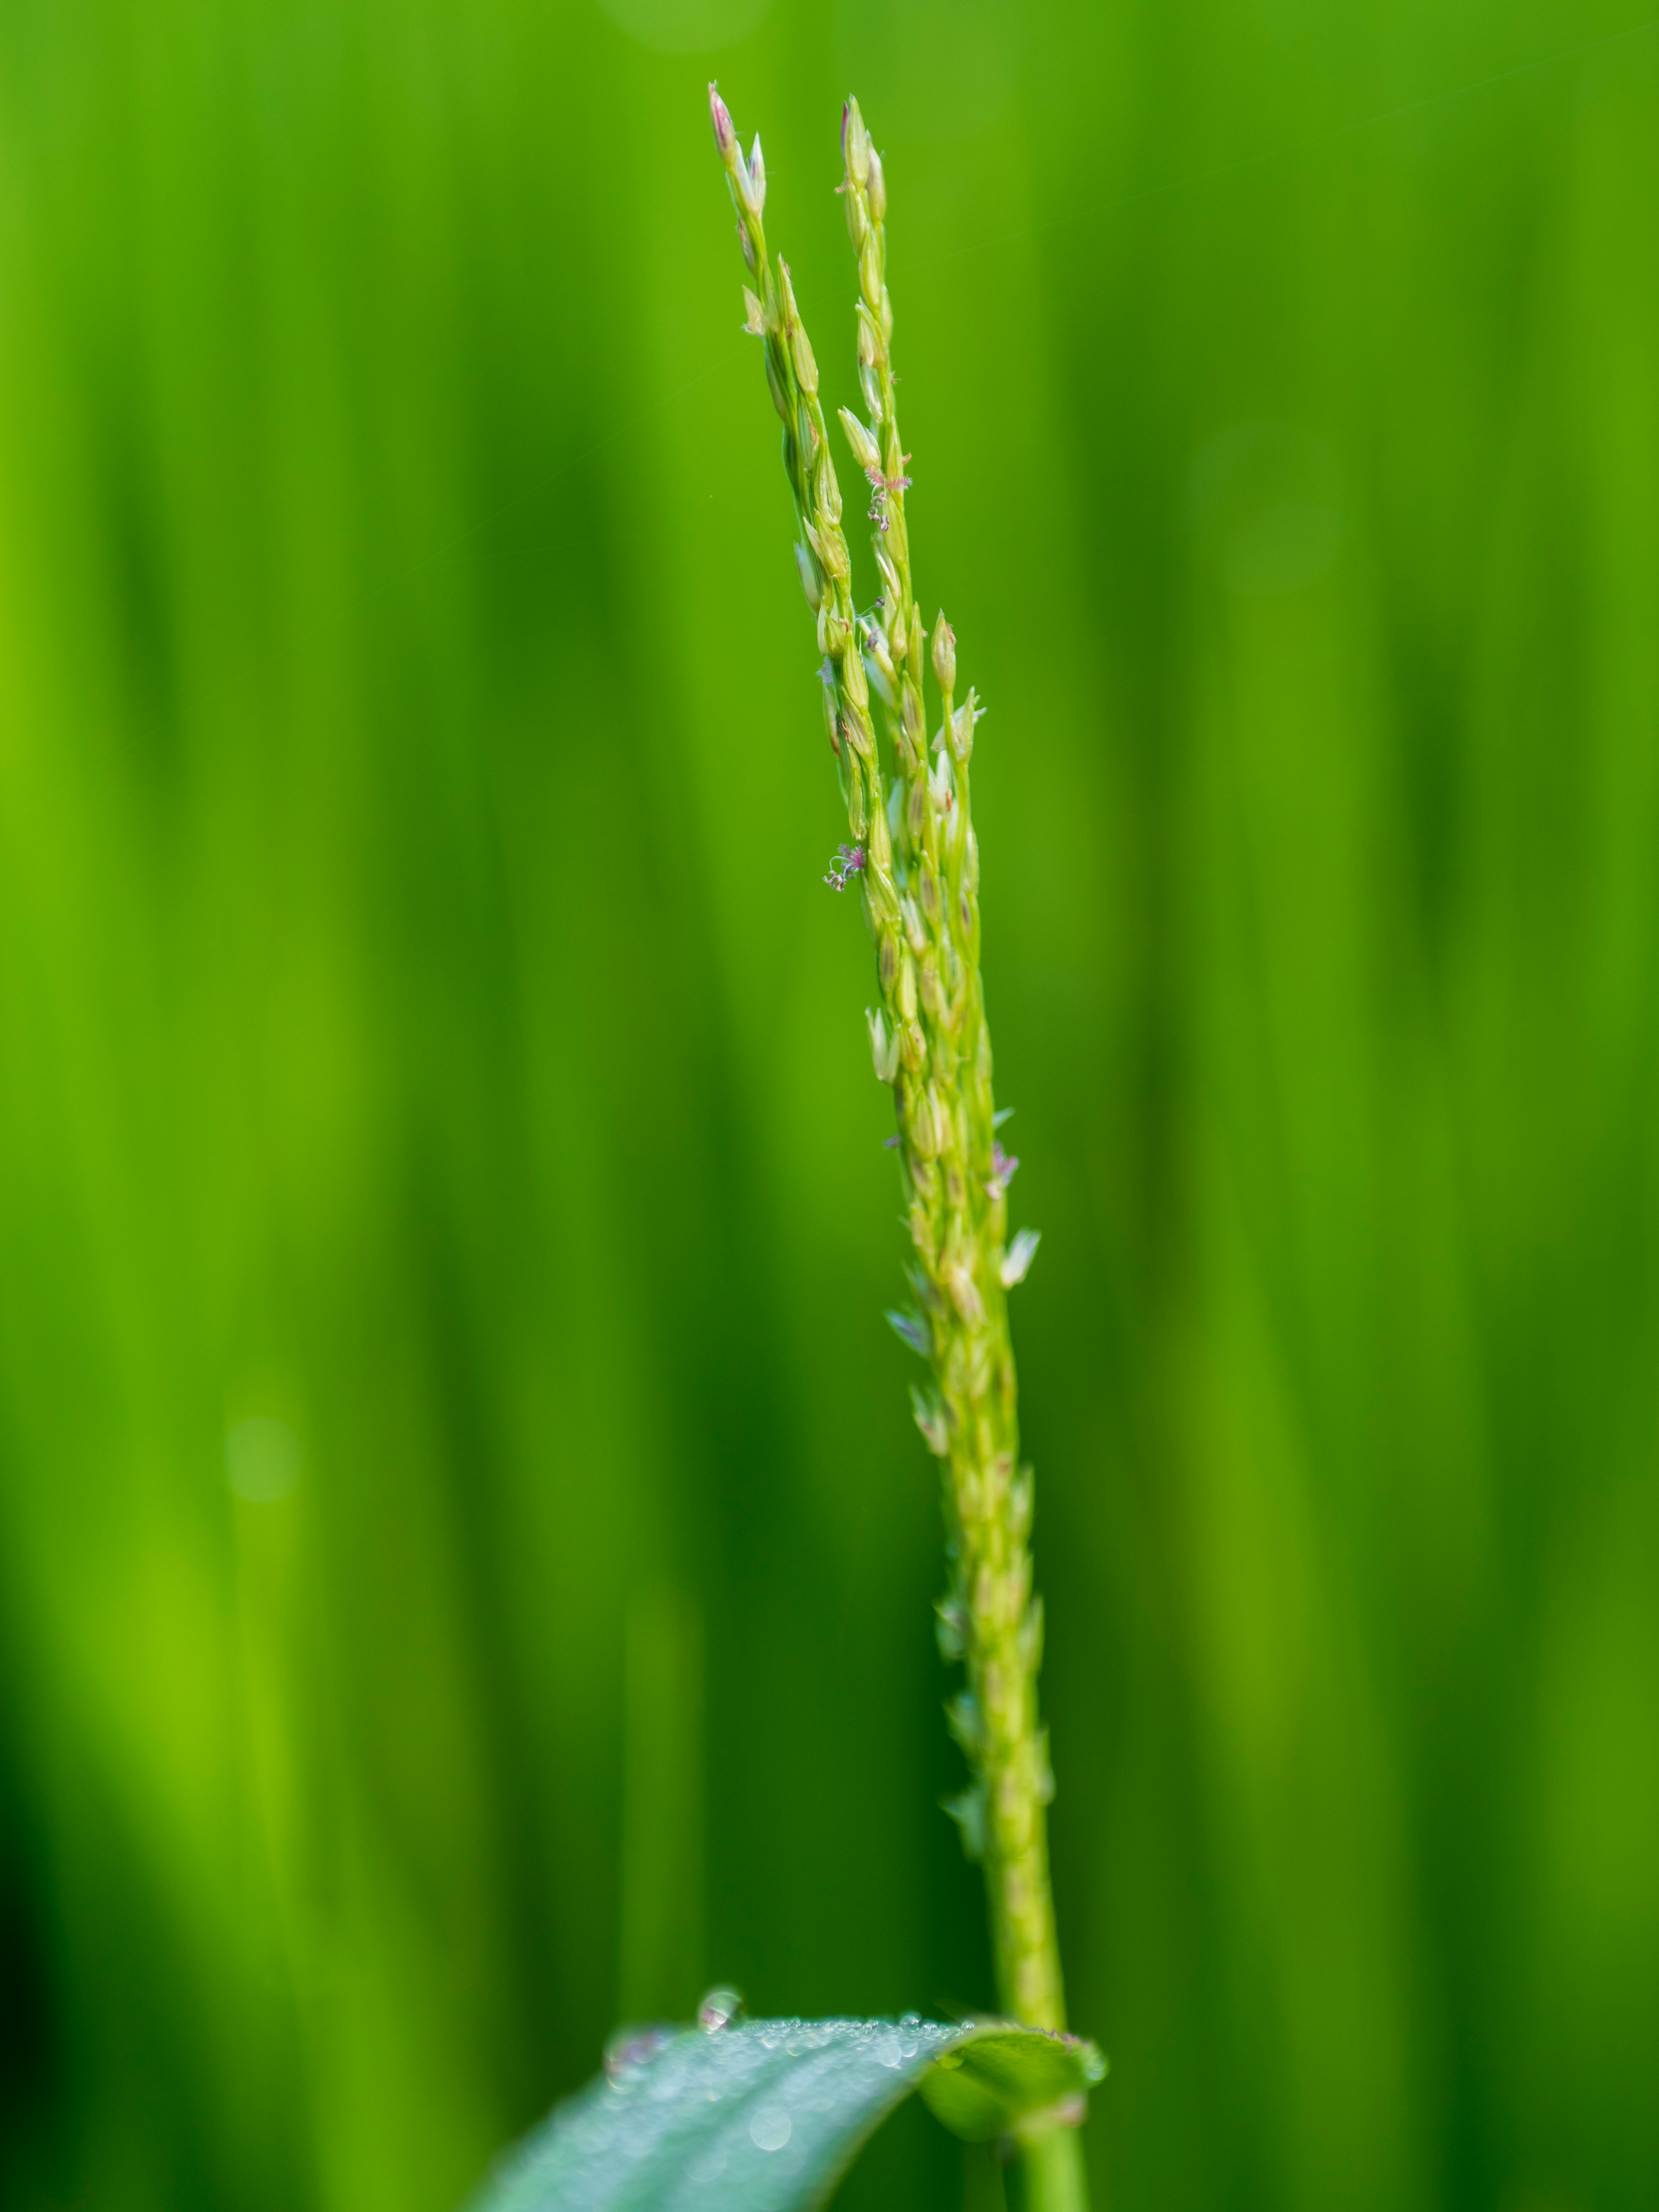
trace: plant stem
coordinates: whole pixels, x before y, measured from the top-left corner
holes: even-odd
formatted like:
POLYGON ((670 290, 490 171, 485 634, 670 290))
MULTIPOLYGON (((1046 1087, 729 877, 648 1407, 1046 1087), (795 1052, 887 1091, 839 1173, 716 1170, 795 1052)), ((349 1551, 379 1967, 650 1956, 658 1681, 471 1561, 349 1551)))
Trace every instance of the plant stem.
POLYGON ((1079 2131, 1075 2128, 1051 2128, 1022 2143, 1016 2202, 1026 2212, 1088 2212, 1088 2194, 1079 2131))
MULTIPOLYGON (((772 269, 762 221, 766 185, 758 138, 749 161, 713 87, 711 112, 757 292, 748 294, 749 328, 763 339, 769 386, 784 426, 783 456, 802 533, 797 560, 817 623, 827 723, 856 847, 834 880, 840 888, 856 872, 876 952, 881 1005, 868 1016, 876 1073, 892 1085, 918 1309, 892 1316, 902 1336, 931 1363, 933 1389, 915 1394, 919 1427, 941 1462, 951 1586, 938 1608, 941 1650, 965 1665, 966 1684, 946 1711, 969 1765, 970 1786, 950 1805, 969 1855, 984 1864, 1000 1999, 1005 2011, 1029 2026, 1063 2031, 1064 2005, 1047 1854, 1046 1807, 1054 1791, 1036 1692, 1043 1616, 1030 1588, 1031 1472, 1018 1462, 1016 1378, 1006 1291, 1024 1273, 1032 1242, 1008 1248, 1006 1191, 1015 1167, 997 1143, 992 1055, 979 969, 978 852, 969 813, 969 763, 980 708, 972 690, 957 709, 954 635, 941 613, 931 651, 943 707, 929 770, 923 627, 913 588, 890 346, 894 317, 885 280, 885 178, 854 101, 842 118, 845 210, 859 267, 858 359, 869 425, 842 410, 849 444, 872 488, 872 544, 883 592, 868 615, 854 612, 838 483, 828 448, 816 366, 784 262, 772 269), (881 700, 893 776, 890 793, 872 722, 871 691, 881 700)), ((1086 2201, 1076 2130, 1048 2127, 1021 2145, 1026 2202, 1032 2212, 1082 2212, 1086 2201)))

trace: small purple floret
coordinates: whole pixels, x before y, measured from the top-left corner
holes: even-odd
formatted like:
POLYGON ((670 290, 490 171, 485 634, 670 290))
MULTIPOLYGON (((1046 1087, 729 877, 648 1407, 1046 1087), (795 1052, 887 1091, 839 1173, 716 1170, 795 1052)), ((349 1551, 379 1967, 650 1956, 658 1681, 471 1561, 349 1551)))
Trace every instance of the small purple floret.
POLYGON ((1000 1142, 994 1142, 992 1174, 987 1186, 988 1192, 994 1197, 1006 1193, 1020 1164, 1018 1156, 1006 1155, 1000 1142))
POLYGON ((843 844, 837 848, 837 854, 823 880, 838 892, 844 891, 853 877, 863 872, 866 864, 866 852, 861 843, 850 846, 843 844))

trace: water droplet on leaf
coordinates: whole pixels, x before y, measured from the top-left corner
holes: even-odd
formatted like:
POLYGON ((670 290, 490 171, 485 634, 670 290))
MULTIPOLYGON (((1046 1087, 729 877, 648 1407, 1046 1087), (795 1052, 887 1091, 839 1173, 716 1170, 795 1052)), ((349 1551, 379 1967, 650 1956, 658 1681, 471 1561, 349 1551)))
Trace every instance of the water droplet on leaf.
POLYGON ((606 2045, 604 2059, 605 2075, 614 2084, 618 2084, 648 2067, 673 2037, 674 2031, 666 2026, 629 2027, 618 2030, 606 2045))
POLYGON ((749 2131, 751 2140, 761 2151, 770 2153, 783 2148, 789 2140, 793 2130, 789 2114, 778 2106, 762 2107, 750 2120, 749 2131))
POLYGON ((730 2025, 743 2011, 743 2001, 740 1992, 725 1985, 709 1989, 701 2001, 697 2011, 697 2025, 707 2033, 716 2033, 730 2025))

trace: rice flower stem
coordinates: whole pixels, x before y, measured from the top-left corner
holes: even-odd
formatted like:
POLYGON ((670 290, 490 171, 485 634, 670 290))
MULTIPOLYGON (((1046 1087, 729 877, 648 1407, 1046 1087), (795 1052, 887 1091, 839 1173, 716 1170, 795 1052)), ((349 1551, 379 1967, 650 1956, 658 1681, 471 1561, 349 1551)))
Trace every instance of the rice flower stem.
MULTIPOLYGON (((969 1788, 948 1806, 986 1875, 1000 2000, 1006 2012, 1030 2026, 1062 2031, 1066 2021, 1047 1851, 1046 1808, 1054 1789, 1036 1694, 1043 1615, 1031 1587, 1032 1471, 1019 1463, 1016 1372, 1008 1326, 1007 1289, 1022 1276, 1036 1239, 1007 1240, 1007 1186, 1016 1166, 998 1144, 991 1046, 980 975, 979 856, 970 815, 969 765, 981 708, 973 690, 957 706, 955 636, 941 612, 930 645, 942 716, 929 748, 926 702, 927 642, 913 585, 891 347, 895 319, 885 279, 886 178, 854 100, 843 115, 844 203, 858 269, 858 372, 869 421, 841 410, 848 444, 870 486, 872 545, 883 591, 867 614, 854 610, 839 484, 829 447, 817 368, 785 262, 770 258, 763 222, 766 176, 758 137, 748 158, 713 86, 710 108, 753 287, 744 287, 749 329, 760 337, 800 534, 796 560, 817 628, 825 719, 854 844, 829 879, 842 889, 855 872, 875 951, 880 1005, 867 1014, 876 1074, 893 1089, 917 1309, 891 1318, 932 1367, 932 1389, 915 1392, 917 1424, 941 1464, 951 1579, 938 1611, 941 1650, 965 1665, 965 1684, 946 1710, 969 1767, 969 1788), (872 696, 882 708, 890 779, 872 723, 872 696)), ((1026 2177, 1030 2201, 1056 2212, 1084 2203, 1074 2131, 1052 2130, 1030 2148, 1026 2177)))

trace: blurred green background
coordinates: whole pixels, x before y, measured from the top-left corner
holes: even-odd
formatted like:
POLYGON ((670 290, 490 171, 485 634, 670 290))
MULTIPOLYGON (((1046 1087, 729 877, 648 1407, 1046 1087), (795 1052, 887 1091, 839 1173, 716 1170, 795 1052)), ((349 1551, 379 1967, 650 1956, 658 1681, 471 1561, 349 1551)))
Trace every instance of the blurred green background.
MULTIPOLYGON (((1659 33, 1602 0, 9 0, 0 15, 0 1971, 6 2025, 0 2193, 19 2212, 449 2212, 501 2142, 588 2073, 617 2019, 682 2013, 718 1974, 767 2011, 895 2010, 989 1997, 977 1883, 935 1801, 955 1784, 928 1606, 942 1579, 933 1474, 904 1410, 908 1358, 881 1323, 902 1253, 886 1111, 861 1036, 870 958, 855 911, 818 880, 840 827, 774 434, 702 95, 710 73, 769 149, 770 235, 791 261, 833 398, 851 399, 853 273, 836 197, 837 106, 854 85, 886 153, 918 583, 991 707, 976 761, 991 1012, 1039 1261, 1017 1304, 1060 1790, 1052 1832, 1073 2014, 1113 2055, 1088 2138, 1101 2205, 1131 2212, 1617 2212, 1659 2202, 1659 33)), ((989 2204, 992 2181, 918 2114, 877 2143, 847 2206, 989 2204)))

